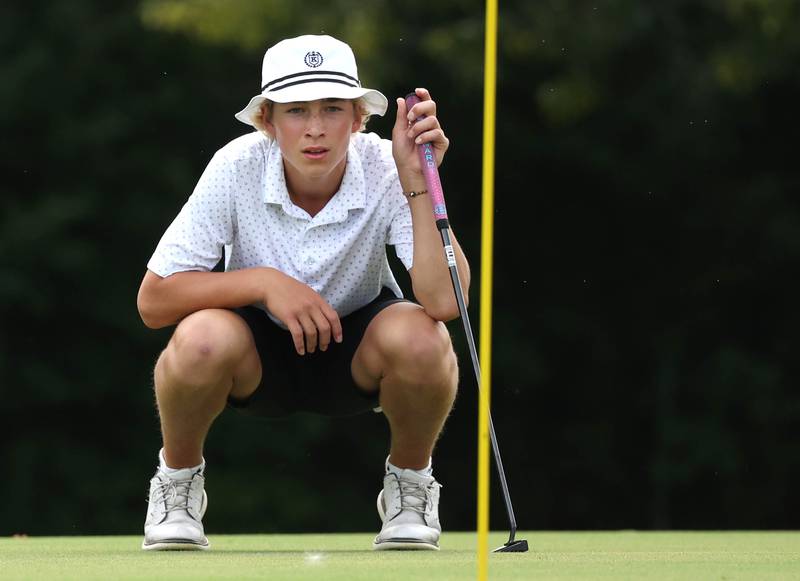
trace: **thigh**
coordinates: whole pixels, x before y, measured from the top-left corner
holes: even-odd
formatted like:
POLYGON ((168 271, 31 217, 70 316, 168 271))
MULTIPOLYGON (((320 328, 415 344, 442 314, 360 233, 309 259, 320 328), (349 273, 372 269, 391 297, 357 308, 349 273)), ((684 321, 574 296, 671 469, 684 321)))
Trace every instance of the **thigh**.
POLYGON ((229 311, 224 311, 231 319, 231 325, 240 338, 246 345, 241 358, 234 368, 233 383, 230 396, 238 398, 247 398, 257 389, 261 382, 263 372, 260 359, 251 330, 242 318, 229 311))

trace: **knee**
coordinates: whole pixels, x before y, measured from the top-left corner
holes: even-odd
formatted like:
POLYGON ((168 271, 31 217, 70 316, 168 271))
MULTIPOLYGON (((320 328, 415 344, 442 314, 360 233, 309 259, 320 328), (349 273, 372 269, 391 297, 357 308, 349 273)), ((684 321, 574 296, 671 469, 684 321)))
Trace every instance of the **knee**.
POLYGON ((385 347, 388 357, 403 369, 404 375, 417 377, 421 382, 429 383, 433 380, 457 379, 457 363, 450 336, 444 323, 432 319, 421 309, 409 314, 400 321, 396 321, 388 335, 385 347))
POLYGON ((184 375, 205 374, 215 370, 221 371, 234 365, 243 356, 249 337, 244 333, 245 329, 244 323, 233 312, 217 309, 209 309, 193 313, 180 322, 158 364, 168 367, 170 371, 184 375))

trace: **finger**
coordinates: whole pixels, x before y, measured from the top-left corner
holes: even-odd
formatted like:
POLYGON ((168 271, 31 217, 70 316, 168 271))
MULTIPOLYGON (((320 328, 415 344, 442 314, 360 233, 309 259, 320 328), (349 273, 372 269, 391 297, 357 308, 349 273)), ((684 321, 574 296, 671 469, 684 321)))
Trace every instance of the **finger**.
POLYGON ((314 353, 317 347, 318 331, 316 326, 310 316, 306 313, 302 313, 297 317, 302 327, 305 338, 306 351, 309 353, 314 353))
POLYGON ((445 150, 449 145, 449 140, 441 129, 436 129, 424 132, 418 135, 414 140, 416 144, 427 143, 433 144, 435 148, 445 150))
POLYGON ((288 321, 287 324, 288 329, 291 334, 296 351, 301 356, 305 354, 305 347, 303 329, 297 320, 288 321))
POLYGON ((425 116, 435 116, 436 112, 436 103, 432 100, 426 100, 424 101, 420 101, 411 108, 406 115, 410 122, 425 116))
POLYGON ((408 138, 413 139, 418 135, 426 131, 430 131, 441 127, 438 120, 434 115, 420 120, 415 123, 408 128, 407 133, 408 138))
POLYGON ((337 343, 341 343, 343 338, 342 326, 338 314, 330 305, 326 304, 321 310, 327 319, 331 327, 331 333, 333 338, 337 343))
POLYGON ((321 310, 316 310, 311 313, 311 317, 315 326, 316 326, 318 333, 318 344, 321 351, 326 351, 330 342, 331 334, 331 326, 327 319, 324 315, 321 310))
POLYGON ((429 91, 426 88, 422 87, 418 87, 420 88, 415 88, 415 94, 419 97, 421 101, 431 100, 432 98, 429 91))

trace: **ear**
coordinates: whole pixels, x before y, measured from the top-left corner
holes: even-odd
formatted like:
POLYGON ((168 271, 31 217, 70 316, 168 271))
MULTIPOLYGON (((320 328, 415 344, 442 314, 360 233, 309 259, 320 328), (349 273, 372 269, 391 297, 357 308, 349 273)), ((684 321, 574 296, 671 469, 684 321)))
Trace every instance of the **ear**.
POLYGON ((361 129, 362 123, 362 116, 357 105, 357 103, 354 99, 352 102, 353 106, 353 114, 354 118, 353 122, 351 126, 351 133, 356 133, 361 129))
POLYGON ((264 129, 273 140, 275 139, 275 134, 276 134, 274 125, 267 118, 266 111, 263 120, 264 129))
POLYGON ((263 105, 261 113, 261 123, 264 129, 269 136, 273 139, 275 139, 275 127, 270 118, 270 112, 268 107, 264 106, 263 105))

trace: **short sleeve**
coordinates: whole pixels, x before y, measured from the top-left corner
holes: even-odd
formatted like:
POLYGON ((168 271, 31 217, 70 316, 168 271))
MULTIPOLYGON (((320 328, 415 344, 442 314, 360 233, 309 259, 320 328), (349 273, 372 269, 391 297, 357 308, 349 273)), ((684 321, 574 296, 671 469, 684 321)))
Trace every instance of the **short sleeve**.
POLYGON ((402 262, 408 271, 413 265, 413 232, 411 212, 407 200, 404 199, 402 204, 398 205, 393 214, 389 231, 388 244, 393 245, 398 257, 402 262))
POLYGON ((162 237, 153 255, 147 265, 148 269, 162 277, 168 276, 177 272, 197 270, 202 271, 211 271, 222 257, 224 245, 231 244, 233 237, 233 206, 232 193, 235 189, 235 168, 231 161, 217 153, 209 163, 188 200, 162 237))

